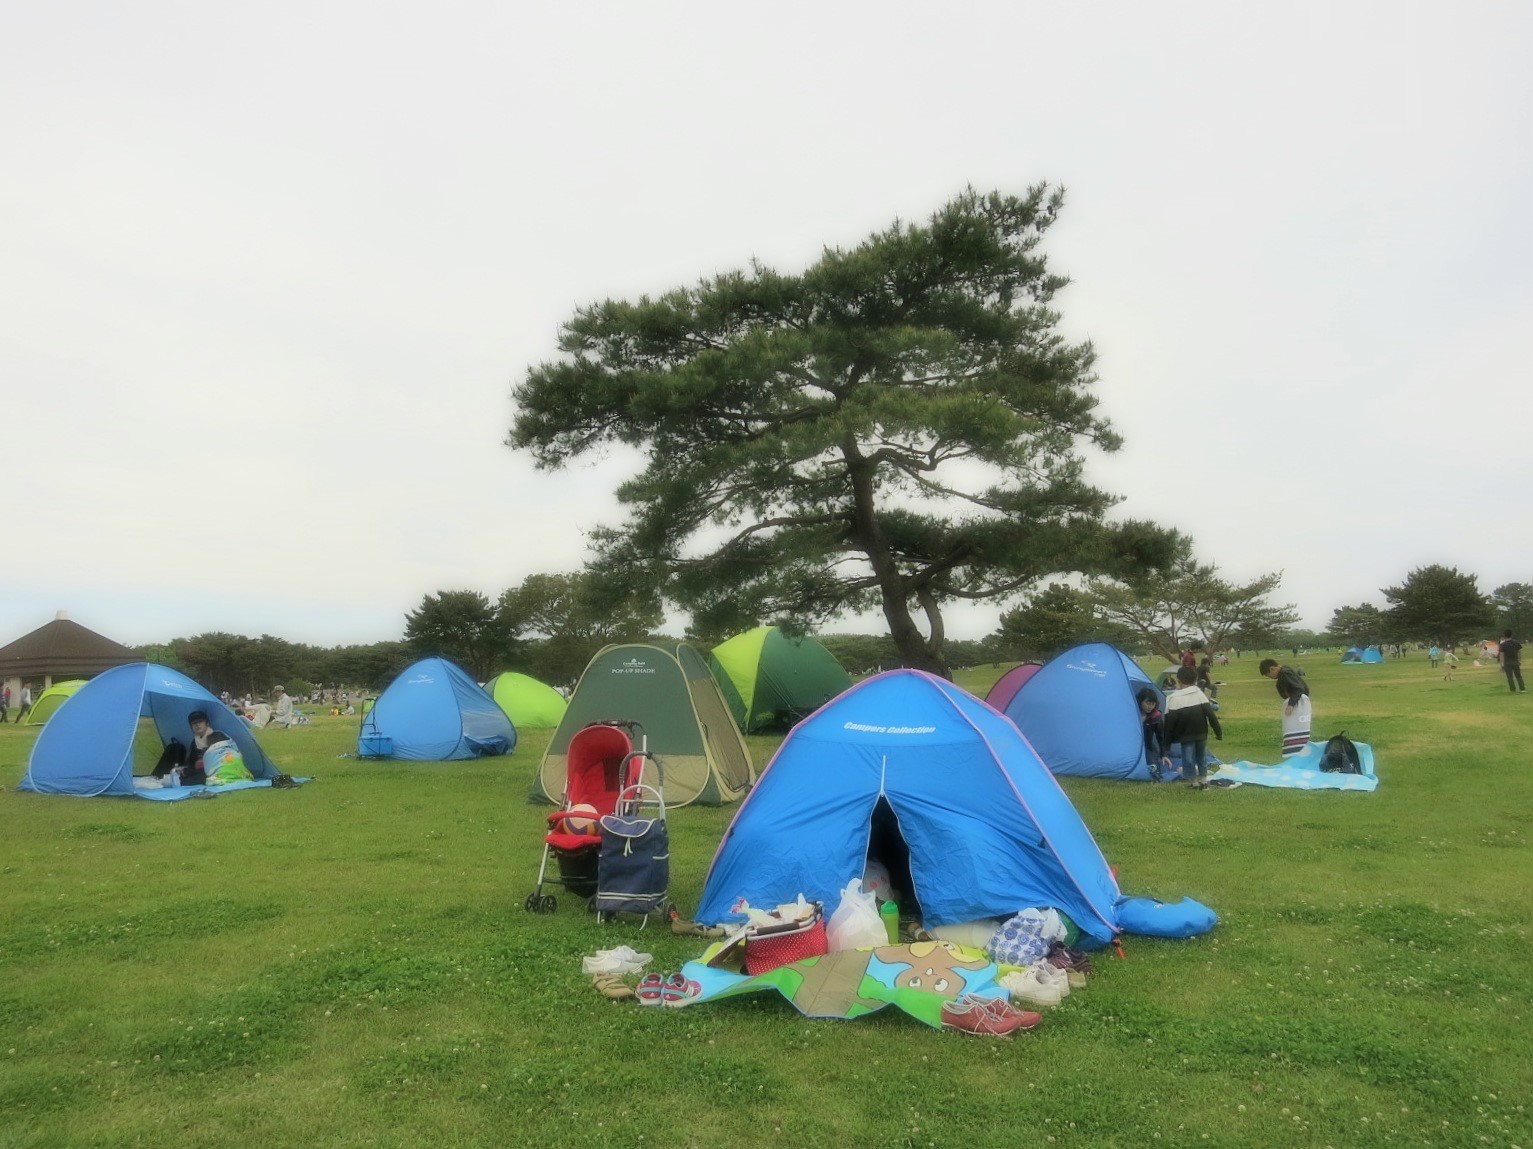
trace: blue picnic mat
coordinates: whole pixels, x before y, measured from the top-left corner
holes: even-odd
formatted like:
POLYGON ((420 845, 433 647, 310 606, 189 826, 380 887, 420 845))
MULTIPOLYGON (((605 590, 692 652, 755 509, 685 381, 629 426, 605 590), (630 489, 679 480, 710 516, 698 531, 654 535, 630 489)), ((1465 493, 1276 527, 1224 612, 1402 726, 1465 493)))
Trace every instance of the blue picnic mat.
POLYGON ((1288 757, 1278 764, 1267 765, 1244 761, 1222 764, 1212 777, 1263 786, 1312 790, 1328 789, 1335 790, 1375 791, 1379 782, 1374 771, 1374 754, 1370 744, 1356 742, 1362 774, 1325 772, 1318 769, 1326 744, 1312 741, 1301 753, 1288 757))
MULTIPOLYGON (((261 780, 243 780, 215 786, 201 785, 154 789, 135 789, 136 796, 147 799, 164 802, 185 800, 203 794, 213 796, 236 791, 260 788, 270 789, 273 783, 268 779, 261 780)), ((304 777, 293 779, 297 782, 304 783, 311 779, 304 777)))

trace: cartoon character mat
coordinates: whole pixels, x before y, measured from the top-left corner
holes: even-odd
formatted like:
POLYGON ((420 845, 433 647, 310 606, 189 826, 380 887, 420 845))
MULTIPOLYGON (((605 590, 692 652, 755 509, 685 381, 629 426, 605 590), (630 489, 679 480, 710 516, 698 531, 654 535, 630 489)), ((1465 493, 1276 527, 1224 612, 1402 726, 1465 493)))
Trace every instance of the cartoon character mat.
POLYGON ((1009 1000, 1010 992, 996 982, 999 971, 994 961, 948 942, 920 942, 834 952, 793 962, 754 976, 708 965, 705 960, 686 962, 681 973, 700 988, 685 1004, 689 1006, 733 996, 775 990, 807 1017, 850 1019, 878 1011, 891 1003, 926 1025, 940 1029, 942 1004, 968 993, 1009 1000))

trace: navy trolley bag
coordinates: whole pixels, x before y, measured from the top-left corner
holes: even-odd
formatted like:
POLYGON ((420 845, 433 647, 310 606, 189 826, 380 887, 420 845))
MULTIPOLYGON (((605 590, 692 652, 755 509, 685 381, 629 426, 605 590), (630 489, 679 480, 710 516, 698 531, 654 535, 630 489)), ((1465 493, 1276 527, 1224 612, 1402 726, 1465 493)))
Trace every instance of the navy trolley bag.
POLYGON ((647 786, 637 785, 625 789, 615 812, 599 819, 601 840, 595 908, 599 919, 621 913, 645 915, 665 912, 668 906, 669 840, 663 801, 659 791, 647 786))

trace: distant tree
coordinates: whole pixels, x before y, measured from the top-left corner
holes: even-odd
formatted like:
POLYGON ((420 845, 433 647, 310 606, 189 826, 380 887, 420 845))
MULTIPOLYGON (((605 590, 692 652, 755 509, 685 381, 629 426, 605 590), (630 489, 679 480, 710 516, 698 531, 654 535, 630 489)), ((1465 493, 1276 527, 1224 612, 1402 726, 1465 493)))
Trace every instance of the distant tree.
POLYGON ((214 693, 226 691, 233 693, 257 692, 240 655, 251 642, 247 637, 223 632, 208 632, 185 639, 174 639, 171 644, 186 674, 214 693))
POLYGON ((993 661, 991 646, 985 640, 949 640, 946 650, 949 662, 953 667, 966 668, 993 661))
POLYGON ((995 646, 1010 659, 1043 659, 1081 643, 1096 640, 1120 642, 1123 636, 1116 628, 1111 627, 1096 609, 1093 597, 1085 592, 1060 583, 1051 583, 1048 587, 1035 593, 1021 605, 1001 615, 999 628, 995 635, 995 646))
POLYGON ((1476 577, 1438 563, 1411 571, 1400 586, 1382 588, 1382 593, 1390 605, 1385 612, 1395 637, 1417 641, 1428 640, 1452 645, 1487 636, 1495 625, 1496 609, 1489 597, 1479 591, 1476 577))
POLYGON ((1499 586, 1492 592, 1491 600, 1496 609, 1497 615, 1496 625, 1499 630, 1510 628, 1521 638, 1526 638, 1533 634, 1533 585, 1515 582, 1499 586))
POLYGON ((1389 626, 1382 611, 1369 603, 1355 606, 1345 605, 1334 610, 1328 628, 1329 633, 1335 636, 1339 643, 1350 646, 1365 646, 1376 645, 1386 640, 1389 626))
POLYGON ((533 637, 525 658, 534 675, 546 681, 563 682, 575 680, 598 649, 611 643, 640 641, 652 635, 664 618, 654 599, 625 593, 622 585, 602 582, 586 572, 532 575, 501 594, 497 607, 503 625, 512 632, 533 637))
POLYGON ((944 608, 956 601, 1006 600, 1053 573, 1118 573, 1168 561, 1175 536, 1149 524, 1106 521, 1116 497, 1087 483, 1080 448, 1118 449, 1119 437, 1096 412, 1092 346, 1064 340, 1049 302, 1066 280, 1050 272, 1037 247, 1062 208, 1062 193, 1040 185, 1021 197, 967 191, 919 225, 898 222, 851 250, 829 249, 802 275, 783 275, 759 265, 635 302, 608 301, 578 310, 560 335, 561 360, 535 366, 514 392, 518 412, 508 442, 551 468, 616 441, 647 452, 643 470, 616 491, 629 513, 627 524, 594 530, 599 577, 658 593, 693 613, 703 633, 726 633, 748 618, 793 617, 809 628, 862 609, 880 609, 904 664, 946 674, 944 608))
POLYGON ((1197 563, 1186 546, 1170 572, 1149 571, 1129 581, 1088 579, 1085 590, 1094 612, 1109 625, 1135 636, 1138 645, 1174 663, 1183 649, 1195 643, 1214 650, 1232 646, 1254 648, 1269 645, 1277 635, 1299 618, 1293 605, 1273 606, 1267 598, 1281 583, 1281 572, 1274 572, 1240 585, 1219 578, 1216 565, 1197 563))
POLYGON ((335 648, 327 653, 322 679, 331 687, 358 687, 376 692, 385 688, 414 659, 410 648, 402 641, 389 641, 366 645, 352 645, 335 648))
MULTIPOLYGON (((144 661, 186 673, 187 667, 183 664, 176 645, 172 644, 146 644, 132 648, 144 661)), ((179 639, 174 642, 185 642, 179 639)))
POLYGON ((901 666, 898 649, 889 635, 849 634, 819 634, 818 639, 848 672, 855 675, 901 666))
POLYGON ((482 594, 468 589, 425 595, 419 608, 406 614, 405 641, 416 657, 443 657, 455 662, 481 682, 493 675, 510 656, 514 635, 498 609, 482 594))
POLYGON ((271 695, 275 685, 281 683, 287 689, 292 687, 288 679, 297 678, 297 658, 292 644, 274 636, 264 634, 255 640, 244 640, 233 660, 244 689, 263 697, 271 695))

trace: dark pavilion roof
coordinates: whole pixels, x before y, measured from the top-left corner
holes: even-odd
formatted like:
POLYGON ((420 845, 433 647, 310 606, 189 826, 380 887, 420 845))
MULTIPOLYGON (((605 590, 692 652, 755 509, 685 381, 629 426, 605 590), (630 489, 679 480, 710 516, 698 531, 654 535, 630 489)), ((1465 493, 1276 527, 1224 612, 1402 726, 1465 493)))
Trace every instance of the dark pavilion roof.
POLYGON ((77 677, 93 675, 119 665, 145 661, 142 655, 67 618, 58 618, 0 648, 0 678, 48 675, 55 678, 72 676, 77 677))

